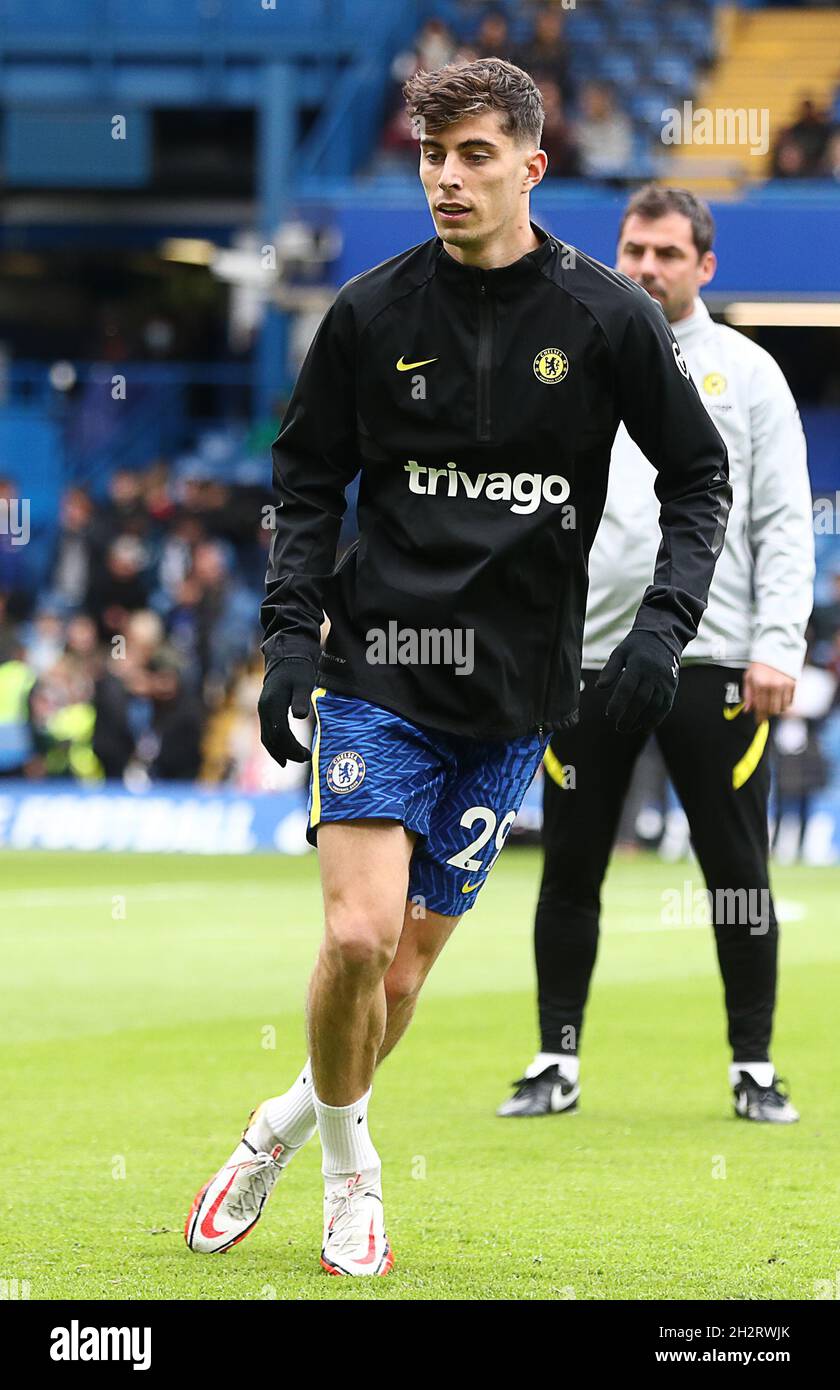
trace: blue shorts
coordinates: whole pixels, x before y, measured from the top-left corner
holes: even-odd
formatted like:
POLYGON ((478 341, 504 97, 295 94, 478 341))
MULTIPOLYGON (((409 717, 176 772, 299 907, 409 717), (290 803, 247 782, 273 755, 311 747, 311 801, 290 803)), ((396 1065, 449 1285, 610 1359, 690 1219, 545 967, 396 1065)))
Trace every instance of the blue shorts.
POLYGON ((314 845, 319 823, 381 817, 398 821, 419 836, 411 860, 408 897, 431 911, 454 917, 470 909, 505 841, 526 792, 540 764, 550 736, 527 735, 511 741, 478 741, 418 725, 387 709, 364 700, 317 688, 311 697, 317 723, 313 739, 307 839, 314 845))

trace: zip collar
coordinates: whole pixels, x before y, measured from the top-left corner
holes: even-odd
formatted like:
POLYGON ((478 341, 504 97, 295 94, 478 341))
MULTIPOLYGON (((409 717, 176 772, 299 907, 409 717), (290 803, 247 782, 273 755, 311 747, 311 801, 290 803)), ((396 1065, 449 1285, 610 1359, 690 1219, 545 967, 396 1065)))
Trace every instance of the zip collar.
POLYGON ((559 253, 559 242, 533 221, 529 225, 542 242, 538 247, 506 266, 488 269, 463 264, 455 259, 446 249, 441 238, 437 236, 431 241, 435 260, 436 273, 441 276, 444 283, 456 290, 461 289, 475 294, 483 286, 488 294, 498 297, 514 296, 521 292, 523 286, 550 261, 553 256, 559 253))

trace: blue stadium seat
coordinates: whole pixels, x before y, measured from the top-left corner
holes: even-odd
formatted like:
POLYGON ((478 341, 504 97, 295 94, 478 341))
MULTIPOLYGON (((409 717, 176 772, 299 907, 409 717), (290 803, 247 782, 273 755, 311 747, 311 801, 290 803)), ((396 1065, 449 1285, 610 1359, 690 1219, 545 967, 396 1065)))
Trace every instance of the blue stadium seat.
POLYGON ((604 16, 598 13, 587 13, 582 11, 574 13, 573 23, 569 24, 566 31, 573 56, 578 47, 595 47, 605 44, 609 39, 609 27, 604 16))
POLYGON ((633 119, 648 128, 661 128, 663 110, 669 105, 670 98, 666 98, 661 90, 648 87, 638 90, 628 95, 627 102, 628 110, 633 119))
POLYGON ((646 12, 635 13, 626 13, 618 16, 616 23, 616 34, 621 41, 636 46, 649 45, 654 46, 660 44, 662 32, 662 23, 653 15, 646 12))
POLYGON ((619 87, 631 87, 635 85, 639 76, 639 66, 634 55, 626 51, 606 50, 596 62, 596 69, 603 78, 619 87))
POLYGON ((680 51, 684 54, 707 59, 712 57, 714 52, 714 34, 713 21, 709 18, 691 13, 677 13, 669 15, 665 12, 667 40, 680 46, 680 51))
POLYGON ((647 0, 648 7, 654 12, 661 16, 675 13, 688 13, 695 14, 705 19, 706 22, 711 22, 714 9, 720 0, 692 0, 687 4, 675 5, 673 0, 647 0))
POLYGON ((695 85, 696 72, 695 65, 691 60, 671 54, 660 54, 654 60, 650 67, 651 76, 655 81, 681 93, 688 93, 692 91, 695 85))
POLYGON ((529 16, 513 11, 509 16, 509 30, 511 38, 516 45, 524 44, 529 41, 533 32, 533 22, 529 16))
POLYGON ((598 51, 594 48, 583 47, 571 49, 569 71, 571 79, 576 85, 595 77, 599 59, 598 51))
POLYGON ((657 166, 653 155, 651 135, 649 131, 645 132, 635 131, 633 141, 632 171, 634 177, 646 179, 654 177, 657 172, 657 166))

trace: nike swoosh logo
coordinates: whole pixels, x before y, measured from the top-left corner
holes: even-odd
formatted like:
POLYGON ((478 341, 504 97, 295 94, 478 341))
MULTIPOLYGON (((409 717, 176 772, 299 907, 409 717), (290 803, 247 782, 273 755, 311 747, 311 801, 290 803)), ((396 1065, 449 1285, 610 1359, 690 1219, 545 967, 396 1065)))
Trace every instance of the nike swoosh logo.
POLYGON ((372 1263, 376 1254, 376 1243, 374 1231, 374 1219, 372 1216, 370 1228, 368 1252, 364 1258, 358 1260, 356 1263, 360 1265, 366 1265, 372 1263))
POLYGON ((574 1098, 574 1086, 570 1091, 564 1092, 562 1085, 559 1084, 552 1087, 550 1107, 555 1114, 570 1106, 574 1098))
POLYGON ((410 363, 406 363, 402 355, 396 365, 396 369, 401 372, 411 370, 415 368, 430 364, 439 360, 438 358, 426 359, 419 361, 410 363))
POLYGON ((466 894, 474 891, 480 886, 480 883, 470 884, 469 883, 462 886, 462 893, 466 894))
POLYGON ((723 716, 726 720, 731 721, 741 713, 744 707, 744 701, 734 706, 723 706, 723 716))
POLYGON ((214 1218, 221 1204, 228 1192, 236 1176, 238 1166, 232 1174, 227 1184, 217 1197, 213 1204, 203 1218, 200 1229, 203 1236, 207 1239, 223 1236, 226 1232, 218 1230, 213 1226, 214 1218))

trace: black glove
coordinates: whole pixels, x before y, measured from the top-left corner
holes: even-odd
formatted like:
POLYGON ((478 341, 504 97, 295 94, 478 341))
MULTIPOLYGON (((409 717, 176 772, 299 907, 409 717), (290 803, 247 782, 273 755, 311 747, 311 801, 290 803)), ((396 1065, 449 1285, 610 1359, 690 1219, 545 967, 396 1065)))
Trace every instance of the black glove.
POLYGON ((304 718, 310 710, 310 698, 316 679, 314 662, 308 657, 290 657, 281 658, 267 673, 258 703, 262 744, 281 767, 286 766, 286 761, 305 762, 310 756, 310 751, 298 742, 289 728, 289 710, 297 718, 304 718))
POLYGON ((596 688, 614 688, 606 708, 606 714, 620 732, 651 732, 668 714, 673 704, 679 677, 679 661, 661 639, 652 632, 633 629, 614 650, 596 681, 596 688))

